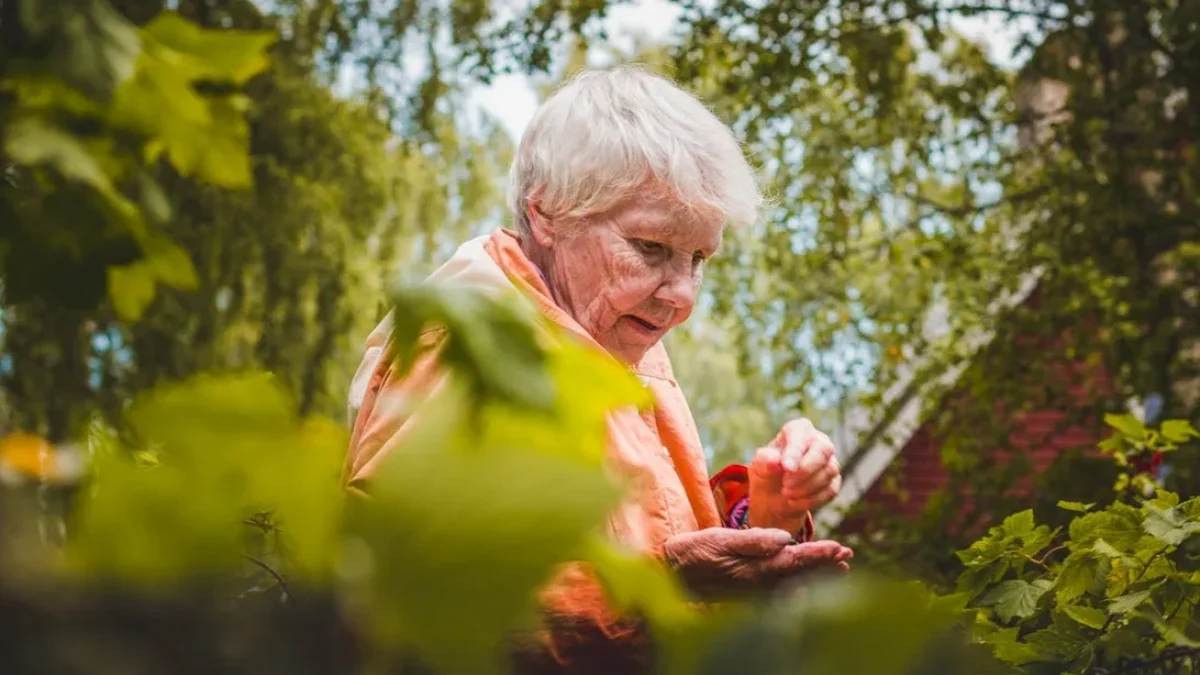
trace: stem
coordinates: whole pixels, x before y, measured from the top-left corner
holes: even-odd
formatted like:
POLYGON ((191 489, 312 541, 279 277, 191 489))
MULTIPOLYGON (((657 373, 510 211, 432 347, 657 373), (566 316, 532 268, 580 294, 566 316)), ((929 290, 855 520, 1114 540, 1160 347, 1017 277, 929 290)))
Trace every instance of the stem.
MULTIPOLYGON (((1153 562, 1160 556, 1167 552, 1172 547, 1168 544, 1163 547, 1147 559, 1138 575, 1131 581, 1126 580, 1126 586, 1125 591, 1128 592, 1129 586, 1137 583, 1146 573, 1153 562)), ((1115 619, 1115 615, 1110 614, 1103 625, 1100 630, 1103 634, 1109 627, 1115 619)))
POLYGON ((1035 560, 1033 560, 1039 564, 1042 564, 1053 554, 1059 551, 1067 548, 1067 544, 1061 544, 1054 547, 1045 552, 1041 557, 1035 560))
POLYGON ((1186 601, 1186 597, 1181 597, 1179 601, 1175 607, 1164 619, 1166 622, 1170 622, 1176 615, 1185 603, 1186 601))
POLYGON ((272 576, 280 586, 284 596, 284 602, 290 597, 290 589, 285 579, 276 571, 270 566, 264 562, 254 557, 247 554, 243 554, 243 558, 254 564, 272 576))

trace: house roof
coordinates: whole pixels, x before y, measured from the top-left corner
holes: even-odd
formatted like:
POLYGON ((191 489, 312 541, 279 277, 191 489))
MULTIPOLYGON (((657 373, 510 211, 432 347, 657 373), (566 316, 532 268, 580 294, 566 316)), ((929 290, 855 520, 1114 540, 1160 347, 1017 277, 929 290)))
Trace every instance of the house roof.
MULTIPOLYGON (((843 486, 838 496, 815 515, 817 527, 828 531, 840 524, 847 510, 858 502, 876 482, 924 422, 923 404, 930 394, 954 385, 967 365, 995 337, 995 331, 980 325, 963 339, 967 346, 958 362, 944 363, 931 356, 920 359, 902 369, 896 382, 885 394, 881 415, 861 404, 846 412, 844 424, 832 434, 838 447, 851 447, 842 460, 843 486)), ((1022 275, 1016 288, 995 299, 989 308, 988 315, 995 316, 1025 301, 1036 287, 1042 275, 1041 269, 1022 275)), ((945 306, 932 310, 922 330, 926 338, 933 339, 948 332, 945 306)))

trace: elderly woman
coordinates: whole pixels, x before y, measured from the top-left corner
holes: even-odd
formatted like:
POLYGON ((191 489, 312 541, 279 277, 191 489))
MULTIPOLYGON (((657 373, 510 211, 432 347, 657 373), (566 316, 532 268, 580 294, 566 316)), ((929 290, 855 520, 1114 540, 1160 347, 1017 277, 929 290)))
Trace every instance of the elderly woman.
MULTIPOLYGON (((753 173, 732 133, 702 103, 667 80, 632 67, 582 73, 551 96, 537 112, 523 136, 511 170, 510 203, 516 227, 465 243, 428 281, 460 283, 491 290, 518 288, 531 298, 546 317, 628 366, 655 395, 653 414, 613 414, 609 426, 610 460, 637 475, 640 488, 611 518, 610 537, 660 559, 675 569, 698 597, 771 585, 817 567, 845 568, 851 551, 834 542, 812 542, 812 511, 832 499, 841 485, 831 440, 806 420, 791 421, 755 455, 750 466, 727 467, 710 481, 698 433, 661 341, 668 331, 686 321, 694 309, 705 262, 719 251, 724 229, 756 220, 761 197, 753 173)), ((539 649, 525 651, 523 669, 564 673, 636 672, 646 660, 637 627, 607 613, 600 591, 582 570, 572 570, 555 583, 544 600, 549 632, 539 649)), ((351 486, 364 482, 384 456, 402 446, 405 418, 379 391, 423 390, 438 376, 432 357, 413 366, 402 381, 395 381, 387 359, 381 357, 390 328, 387 320, 369 337, 367 354, 351 389, 352 439, 345 470, 351 486)))

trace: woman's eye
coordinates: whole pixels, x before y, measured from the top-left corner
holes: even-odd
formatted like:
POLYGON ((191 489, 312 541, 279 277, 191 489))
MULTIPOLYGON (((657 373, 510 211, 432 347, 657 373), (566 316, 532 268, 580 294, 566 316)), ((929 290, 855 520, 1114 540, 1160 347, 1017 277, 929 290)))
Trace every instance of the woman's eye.
POLYGON ((633 241, 635 246, 641 253, 648 255, 659 256, 666 254, 669 250, 665 245, 653 241, 637 239, 633 241))

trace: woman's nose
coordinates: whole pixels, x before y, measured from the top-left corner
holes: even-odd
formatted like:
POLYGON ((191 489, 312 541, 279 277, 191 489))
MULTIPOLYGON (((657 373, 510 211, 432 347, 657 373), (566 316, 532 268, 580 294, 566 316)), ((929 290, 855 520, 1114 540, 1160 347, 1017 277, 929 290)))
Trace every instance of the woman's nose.
POLYGON ((659 287, 655 295, 660 300, 668 304, 677 310, 689 310, 694 305, 697 289, 696 277, 689 270, 685 273, 680 273, 673 270, 659 287))

